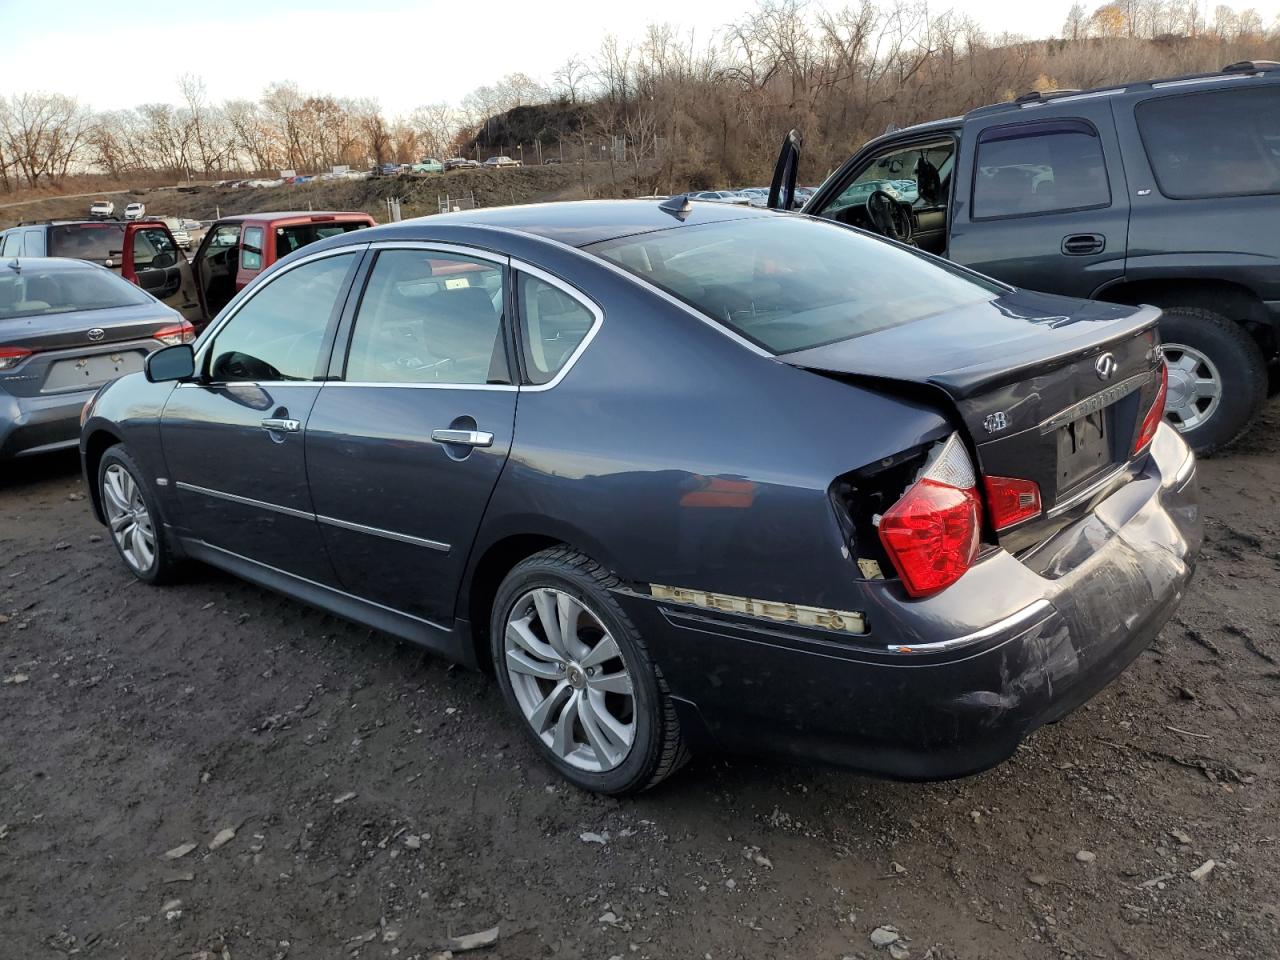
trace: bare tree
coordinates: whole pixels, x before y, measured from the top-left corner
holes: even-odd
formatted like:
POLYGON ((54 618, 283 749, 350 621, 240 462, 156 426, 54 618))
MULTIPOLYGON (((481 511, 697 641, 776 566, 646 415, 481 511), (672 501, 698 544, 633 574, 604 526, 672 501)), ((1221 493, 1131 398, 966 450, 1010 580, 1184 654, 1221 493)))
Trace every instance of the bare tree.
POLYGON ((553 79, 562 95, 566 96, 571 104, 577 104, 579 92, 586 80, 589 74, 586 64, 579 56, 574 55, 567 59, 553 74, 553 79))

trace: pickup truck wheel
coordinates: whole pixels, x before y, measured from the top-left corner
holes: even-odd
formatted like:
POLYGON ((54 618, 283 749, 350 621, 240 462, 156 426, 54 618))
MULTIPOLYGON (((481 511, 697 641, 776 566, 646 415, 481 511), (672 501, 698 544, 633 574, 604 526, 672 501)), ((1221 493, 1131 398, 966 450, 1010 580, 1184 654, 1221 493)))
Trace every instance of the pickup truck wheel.
POLYGON ((1166 308, 1159 325, 1169 377, 1166 418, 1198 454, 1207 455, 1238 438, 1245 431, 1265 401, 1268 379, 1265 363, 1259 347, 1242 327, 1221 315, 1208 310, 1186 307, 1166 308))

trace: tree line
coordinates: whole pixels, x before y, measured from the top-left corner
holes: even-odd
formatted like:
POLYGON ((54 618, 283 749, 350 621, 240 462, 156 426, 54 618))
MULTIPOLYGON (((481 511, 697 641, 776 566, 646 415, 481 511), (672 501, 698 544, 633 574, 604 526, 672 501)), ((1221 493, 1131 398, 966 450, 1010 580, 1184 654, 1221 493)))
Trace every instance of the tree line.
POLYGON ((0 98, 0 191, 56 185, 71 174, 92 171, 119 181, 143 174, 181 179, 204 179, 289 169, 315 173, 338 163, 357 167, 448 155, 495 143, 495 122, 516 110, 554 102, 531 134, 545 144, 594 137, 625 141, 638 189, 665 190, 764 180, 781 137, 794 126, 806 135, 803 177, 815 179, 862 141, 894 127, 958 113, 1034 89, 1081 88, 1136 78, 1211 70, 1238 59, 1280 59, 1280 16, 1268 23, 1256 10, 1219 5, 1209 17, 1195 0, 1115 0, 1093 8, 1073 4, 1057 37, 1035 41, 998 31, 956 11, 934 12, 925 0, 862 0, 834 9, 795 0, 760 0, 743 17, 705 38, 663 23, 650 26, 630 44, 608 34, 594 53, 570 57, 543 83, 518 72, 476 89, 456 104, 427 103, 402 116, 389 117, 375 100, 304 91, 292 82, 274 82, 255 100, 212 101, 200 77, 180 77, 176 103, 148 103, 129 110, 94 112, 71 96, 28 91, 0 98))

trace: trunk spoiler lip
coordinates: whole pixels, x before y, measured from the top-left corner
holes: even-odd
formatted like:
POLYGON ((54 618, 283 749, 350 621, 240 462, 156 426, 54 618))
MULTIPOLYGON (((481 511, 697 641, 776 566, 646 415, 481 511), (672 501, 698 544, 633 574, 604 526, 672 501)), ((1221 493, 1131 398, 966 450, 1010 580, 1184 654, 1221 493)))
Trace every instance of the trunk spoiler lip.
POLYGON ((1102 337, 1096 329, 1082 336, 1068 340, 1049 351, 1028 348, 1013 356, 1003 356, 995 360, 960 366, 916 377, 906 376, 879 366, 872 357, 867 365, 823 363, 821 355, 822 347, 777 356, 778 360, 814 372, 890 382, 903 382, 938 387, 957 401, 965 400, 982 391, 1024 379, 1028 372, 1056 369, 1118 341, 1134 337, 1155 326, 1163 313, 1158 307, 1142 304, 1126 317, 1116 318, 1102 337))

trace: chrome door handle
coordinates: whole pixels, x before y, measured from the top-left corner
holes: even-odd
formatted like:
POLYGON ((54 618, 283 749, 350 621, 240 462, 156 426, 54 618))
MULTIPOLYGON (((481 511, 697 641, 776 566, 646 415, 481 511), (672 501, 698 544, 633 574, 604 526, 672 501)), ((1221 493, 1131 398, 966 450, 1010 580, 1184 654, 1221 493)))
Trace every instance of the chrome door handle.
POLYGON ((281 418, 266 418, 261 421, 261 427, 267 431, 292 433, 297 432, 301 429, 300 421, 295 419, 281 418))
POLYGON ((474 447, 491 447, 495 436, 489 432, 451 429, 437 429, 432 432, 431 439, 436 442, 469 446, 474 447))

